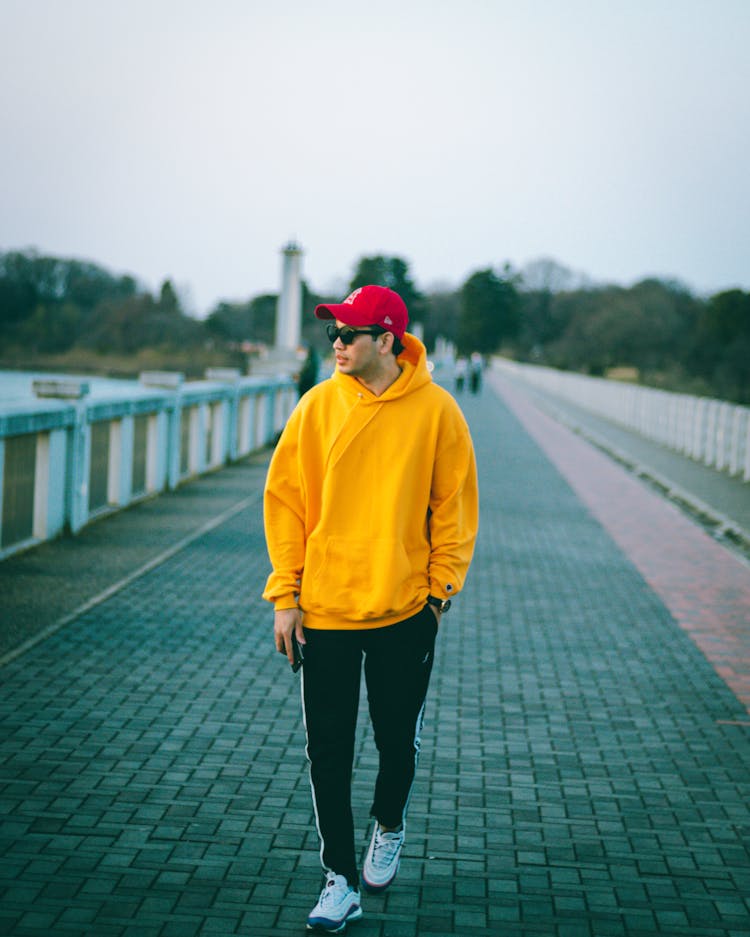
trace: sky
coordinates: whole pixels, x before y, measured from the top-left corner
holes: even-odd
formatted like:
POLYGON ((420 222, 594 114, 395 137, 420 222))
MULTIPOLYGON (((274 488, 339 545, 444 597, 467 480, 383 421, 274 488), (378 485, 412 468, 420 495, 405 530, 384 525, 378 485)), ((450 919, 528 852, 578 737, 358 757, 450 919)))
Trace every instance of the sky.
POLYGON ((359 257, 380 254, 404 257, 419 288, 458 287, 474 270, 551 258, 597 282, 629 284, 650 275, 677 280, 701 295, 750 283, 750 0, 326 0, 127 0, 0 0, 0 251, 34 248, 41 253, 92 260, 115 273, 131 273, 152 291, 170 277, 193 313, 203 316, 220 301, 241 300, 280 288, 282 246, 294 238, 304 250, 303 275, 313 290, 343 298, 359 257))

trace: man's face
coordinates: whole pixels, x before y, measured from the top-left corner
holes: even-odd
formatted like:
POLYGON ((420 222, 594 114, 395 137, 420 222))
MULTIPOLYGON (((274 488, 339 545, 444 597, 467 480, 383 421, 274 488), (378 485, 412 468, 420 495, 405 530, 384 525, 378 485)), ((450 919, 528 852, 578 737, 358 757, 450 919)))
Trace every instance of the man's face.
MULTIPOLYGON (((342 373, 366 380, 376 377, 379 373, 383 365, 383 357, 379 352, 377 337, 370 334, 358 334, 350 345, 345 345, 338 337, 332 345, 338 370, 342 373)), ((341 328, 345 327, 346 323, 336 319, 336 325, 341 328)))

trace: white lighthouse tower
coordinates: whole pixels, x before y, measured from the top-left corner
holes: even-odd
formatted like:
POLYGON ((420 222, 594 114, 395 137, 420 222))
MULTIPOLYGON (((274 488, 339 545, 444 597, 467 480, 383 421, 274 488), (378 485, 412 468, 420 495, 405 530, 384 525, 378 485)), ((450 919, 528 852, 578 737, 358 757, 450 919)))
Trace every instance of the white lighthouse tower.
POLYGON ((281 290, 277 301, 274 338, 274 344, 258 357, 254 356, 248 360, 248 373, 256 375, 271 375, 276 376, 296 374, 299 370, 301 359, 305 359, 301 344, 302 288, 301 271, 303 250, 293 239, 281 249, 282 259, 282 275, 281 290))
POLYGON ((294 355, 299 350, 301 333, 302 289, 301 276, 302 250, 298 243, 291 241, 282 248, 282 284, 277 306, 274 350, 279 357, 290 354, 294 355))

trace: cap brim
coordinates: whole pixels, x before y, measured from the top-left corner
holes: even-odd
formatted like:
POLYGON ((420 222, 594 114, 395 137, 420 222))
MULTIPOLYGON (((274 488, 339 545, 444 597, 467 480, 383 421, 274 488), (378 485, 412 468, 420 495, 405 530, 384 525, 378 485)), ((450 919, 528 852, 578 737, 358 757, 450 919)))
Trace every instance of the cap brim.
POLYGON ((338 308, 337 305, 329 306, 331 305, 319 305, 315 307, 314 312, 315 316, 320 319, 334 319, 336 318, 335 314, 330 310, 333 308, 338 308))
POLYGON ((343 303, 341 304, 322 304, 317 306, 314 311, 316 317, 325 320, 338 320, 352 326, 359 326, 365 324, 362 315, 358 315, 352 304, 343 303))

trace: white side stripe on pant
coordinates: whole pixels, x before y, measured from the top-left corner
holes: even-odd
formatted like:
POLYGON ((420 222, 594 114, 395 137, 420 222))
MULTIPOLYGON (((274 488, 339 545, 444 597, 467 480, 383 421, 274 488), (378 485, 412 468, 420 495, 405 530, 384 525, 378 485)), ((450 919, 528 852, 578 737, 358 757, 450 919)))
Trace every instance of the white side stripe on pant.
POLYGON ((328 869, 323 862, 323 856, 325 848, 325 844, 320 824, 315 789, 312 779, 311 761, 309 756, 307 722, 304 698, 304 665, 300 671, 300 689, 302 713, 306 739, 305 752, 308 763, 308 778, 310 786, 316 827, 318 833, 320 845, 320 855, 321 865, 327 875, 331 875, 335 870, 328 869))

